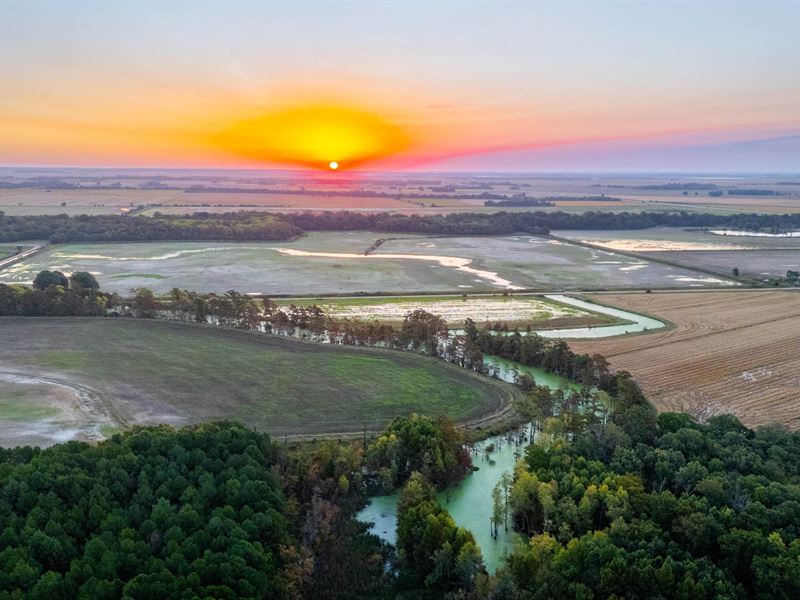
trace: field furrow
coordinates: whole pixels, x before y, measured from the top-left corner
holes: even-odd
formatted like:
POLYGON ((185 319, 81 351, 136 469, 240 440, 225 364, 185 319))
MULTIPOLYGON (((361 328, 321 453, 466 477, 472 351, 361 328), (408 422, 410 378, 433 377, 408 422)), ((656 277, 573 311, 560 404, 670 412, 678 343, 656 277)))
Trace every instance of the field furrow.
POLYGON ((625 309, 644 313, 670 321, 675 326, 666 331, 614 339, 571 342, 574 351, 605 354, 614 368, 628 370, 637 378, 649 398, 660 411, 687 411, 702 419, 725 412, 734 413, 749 426, 778 422, 794 429, 800 428, 800 294, 790 290, 601 294, 594 296, 595 300, 625 309))

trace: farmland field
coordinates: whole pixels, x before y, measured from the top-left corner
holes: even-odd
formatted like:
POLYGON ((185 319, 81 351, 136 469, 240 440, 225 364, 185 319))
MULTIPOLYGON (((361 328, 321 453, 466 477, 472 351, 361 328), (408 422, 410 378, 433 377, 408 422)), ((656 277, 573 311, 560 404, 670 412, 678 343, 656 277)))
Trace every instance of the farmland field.
POLYGON ((700 268, 726 275, 730 274, 734 268, 738 269, 741 275, 755 279, 766 280, 777 277, 784 277, 789 270, 800 271, 800 248, 793 250, 759 250, 731 252, 727 251, 702 251, 660 252, 658 257, 693 268, 700 268))
POLYGON ((596 300, 628 310, 642 312, 671 321, 675 329, 623 338, 572 342, 570 347, 579 352, 598 352, 606 356, 613 367, 630 371, 641 384, 649 400, 661 411, 684 411, 702 418, 731 411, 750 427, 776 422, 795 429, 800 428, 800 337, 800 294, 793 291, 743 291, 600 294, 592 296, 596 300))
POLYGON ((501 409, 516 393, 512 387, 442 361, 415 354, 376 349, 330 346, 265 335, 170 322, 91 318, 3 318, 0 322, 3 340, 0 350, 0 439, 5 446, 21 443, 49 444, 67 438, 94 439, 122 426, 165 423, 178 425, 222 418, 234 419, 276 435, 351 432, 379 426, 396 415, 417 412, 432 415, 444 414, 456 420, 474 419, 501 409))
POLYGON ((0 172, 0 182, 21 186, 0 190, 0 210, 10 214, 114 214, 141 206, 145 215, 158 211, 175 215, 200 211, 263 210, 277 211, 328 210, 387 211, 406 213, 494 212, 505 209, 512 212, 531 210, 524 207, 485 206, 481 193, 505 196, 522 193, 531 197, 548 198, 555 206, 539 207, 535 210, 576 212, 593 211, 688 211, 726 214, 758 212, 767 213, 800 212, 800 179, 793 176, 762 176, 702 178, 685 177, 604 175, 514 175, 434 174, 422 176, 403 174, 378 173, 350 181, 325 175, 317 181, 288 171, 214 172, 192 169, 149 170, 130 173, 101 170, 25 169, 3 168, 0 172), (767 196, 736 195, 736 189, 753 189, 776 192, 767 196), (709 189, 693 190, 692 185, 703 184, 724 193, 709 197, 709 189), (35 176, 52 180, 53 189, 45 189, 35 176), (196 185, 208 188, 202 193, 191 192, 196 185), (613 197, 615 201, 596 199, 602 195, 613 197))

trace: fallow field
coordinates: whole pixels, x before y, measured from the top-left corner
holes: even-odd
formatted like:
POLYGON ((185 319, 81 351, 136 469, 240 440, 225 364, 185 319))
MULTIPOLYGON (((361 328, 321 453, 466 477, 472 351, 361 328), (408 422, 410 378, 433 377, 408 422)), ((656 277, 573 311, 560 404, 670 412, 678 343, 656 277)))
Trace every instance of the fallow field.
POLYGON ((72 318, 0 318, 0 445, 49 444, 68 439, 99 439, 119 428, 139 424, 185 424, 217 419, 233 419, 275 435, 345 433, 377 428, 396 415, 414 412, 432 415, 444 414, 457 421, 478 420, 504 410, 517 392, 514 387, 445 362, 416 354, 371 348, 357 348, 308 343, 288 338, 174 322, 76 317, 72 318))
POLYGON ((742 291, 597 294, 590 296, 596 301, 665 319, 676 326, 665 331, 626 337, 571 342, 574 351, 604 354, 614 368, 629 370, 637 379, 649 398, 660 411, 684 411, 703 419, 716 414, 728 412, 735 413, 748 427, 777 422, 793 429, 800 429, 800 294, 794 291, 742 291))

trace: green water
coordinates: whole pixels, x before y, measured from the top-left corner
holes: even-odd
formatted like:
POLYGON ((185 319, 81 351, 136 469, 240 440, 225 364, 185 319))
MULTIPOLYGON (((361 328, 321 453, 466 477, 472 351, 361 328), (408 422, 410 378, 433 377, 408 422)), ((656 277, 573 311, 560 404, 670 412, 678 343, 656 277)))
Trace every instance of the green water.
POLYGON ((511 383, 516 383, 516 374, 528 374, 533 377, 536 384, 542 386, 546 386, 554 390, 561 388, 575 390, 581 390, 580 385, 565 378, 545 371, 539 368, 527 366, 496 356, 484 356, 484 364, 490 370, 490 374, 496 374, 499 379, 511 383))
MULTIPOLYGON (((473 465, 479 469, 468 476, 457 486, 438 493, 438 500, 450 513, 458 525, 471 531, 481 549, 487 570, 492 573, 502 564, 505 556, 513 551, 515 544, 523 543, 523 536, 511 530, 510 518, 508 533, 501 524, 496 540, 491 534, 490 522, 493 510, 492 492, 504 472, 513 471, 516 461, 524 449, 525 443, 518 445, 513 442, 510 433, 489 438, 476 444, 472 457, 473 465), (493 443, 496 449, 489 455, 494 464, 488 460, 483 449, 493 443)), ((395 544, 398 494, 373 497, 369 505, 357 514, 357 519, 366 523, 375 523, 372 531, 387 543, 395 544)), ((553 389, 561 387, 578 390, 580 385, 537 368, 524 366, 495 356, 487 356, 483 358, 487 367, 497 367, 497 376, 505 381, 514 382, 516 373, 529 373, 538 385, 545 385, 553 389)), ((530 440, 530 427, 525 427, 523 439, 530 440)))
MULTIPOLYGON (((524 537, 513 531, 509 513, 508 531, 500 524, 496 540, 491 534, 491 519, 493 510, 492 491, 504 472, 511 472, 525 445, 512 442, 514 436, 509 434, 489 438, 475 445, 472 458, 477 470, 463 480, 459 485, 440 492, 437 496, 439 503, 448 510, 457 524, 471 531, 480 547, 488 571, 493 572, 502 564, 505 556, 513 551, 516 544, 524 543, 524 537), (490 444, 495 444, 495 450, 487 455, 483 449, 490 444)), ((397 505, 399 494, 373 497, 369 505, 357 514, 357 519, 366 523, 374 523, 372 531, 387 543, 396 544, 397 505)), ((524 430, 526 441, 531 432, 527 426, 524 430)))

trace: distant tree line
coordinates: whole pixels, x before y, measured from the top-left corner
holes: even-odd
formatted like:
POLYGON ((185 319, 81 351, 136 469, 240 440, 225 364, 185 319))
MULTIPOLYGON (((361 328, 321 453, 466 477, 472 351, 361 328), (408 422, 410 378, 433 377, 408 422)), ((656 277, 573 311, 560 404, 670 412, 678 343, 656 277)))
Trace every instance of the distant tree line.
MULTIPOLYGON (((289 196, 296 195, 330 197, 388 198, 400 200, 507 200, 511 196, 491 192, 473 193, 456 193, 456 186, 432 187, 430 192, 437 192, 437 196, 426 192, 383 192, 375 190, 357 189, 345 189, 339 190, 321 189, 289 188, 254 188, 232 187, 220 187, 200 185, 195 185, 185 189, 184 193, 214 193, 237 194, 263 194, 289 196)), ((552 204, 538 204, 545 207, 552 204)))
POLYGON ((305 231, 333 231, 360 230, 431 235, 508 235, 518 233, 546 235, 552 230, 583 229, 591 230, 640 229, 655 227, 724 227, 745 230, 785 231, 800 228, 800 214, 740 214, 726 215, 686 212, 613 212, 590 211, 585 213, 543 212, 454 213, 443 215, 405 215, 393 213, 327 212, 305 212, 288 214, 248 211, 215 214, 200 212, 188 216, 156 214, 152 217, 115 215, 53 215, 7 216, 0 211, 0 243, 40 239, 54 243, 77 242, 228 240, 233 241, 286 241, 301 235, 305 231))
POLYGON ((280 216, 268 213, 244 212, 215 215, 200 213, 190 216, 160 215, 156 218, 115 215, 80 215, 76 216, 56 215, 6 216, 0 211, 0 242, 10 242, 24 240, 47 240, 52 243, 81 242, 156 241, 170 240, 179 241, 207 240, 258 241, 284 241, 300 236, 303 232, 280 216))
POLYGON ((487 206, 512 207, 547 206, 555 206, 556 201, 568 202, 572 201, 579 202, 622 202, 621 198, 603 195, 585 196, 559 196, 531 197, 524 194, 516 194, 506 200, 489 200, 483 203, 487 206))
POLYGON ((778 191, 773 190, 763 189, 731 189, 727 191, 729 195, 740 196, 779 196, 783 193, 778 191))

